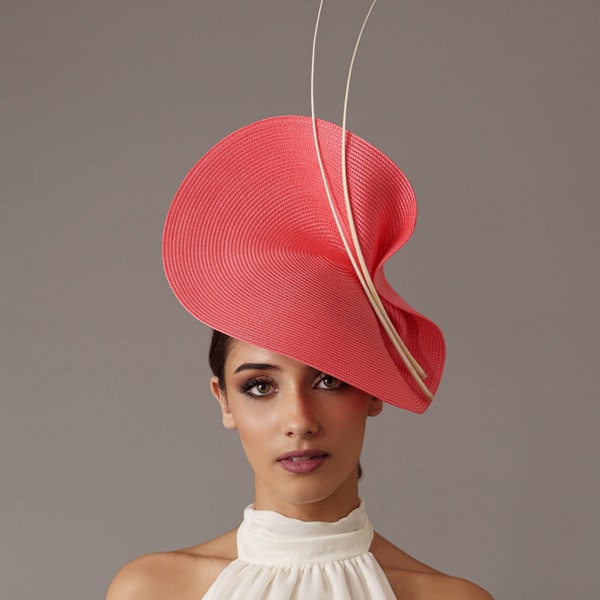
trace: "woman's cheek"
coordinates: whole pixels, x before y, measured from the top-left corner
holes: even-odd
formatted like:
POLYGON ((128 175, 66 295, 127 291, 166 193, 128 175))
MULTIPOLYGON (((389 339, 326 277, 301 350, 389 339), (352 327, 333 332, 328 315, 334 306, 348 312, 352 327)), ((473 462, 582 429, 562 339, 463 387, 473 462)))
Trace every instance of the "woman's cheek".
POLYGON ((256 436, 260 436, 271 429, 274 425, 273 415, 269 413, 269 411, 262 409, 245 411, 236 418, 236 423, 239 434, 249 440, 253 439, 256 436))

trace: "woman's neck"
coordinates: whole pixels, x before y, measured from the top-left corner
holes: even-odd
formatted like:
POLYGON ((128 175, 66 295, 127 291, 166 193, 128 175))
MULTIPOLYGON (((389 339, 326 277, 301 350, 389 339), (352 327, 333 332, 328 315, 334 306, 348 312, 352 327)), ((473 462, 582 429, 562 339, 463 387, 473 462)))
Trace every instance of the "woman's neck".
POLYGON ((360 505, 360 498, 358 492, 358 476, 352 476, 342 486, 324 498, 285 498, 262 486, 255 481, 255 490, 254 509, 259 510, 268 510, 276 512, 288 517, 304 521, 335 522, 345 517, 360 505))

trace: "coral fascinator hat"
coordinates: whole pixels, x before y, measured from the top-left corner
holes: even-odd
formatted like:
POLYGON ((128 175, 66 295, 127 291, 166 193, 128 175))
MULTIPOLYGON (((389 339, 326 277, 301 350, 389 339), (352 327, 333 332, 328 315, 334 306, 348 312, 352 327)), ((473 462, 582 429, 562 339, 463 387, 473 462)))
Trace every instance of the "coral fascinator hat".
POLYGON ((402 172, 387 156, 361 138, 332 123, 311 117, 276 116, 247 125, 221 140, 197 162, 181 184, 168 213, 163 236, 163 259, 167 278, 177 298, 196 319, 227 335, 293 358, 352 385, 388 403, 419 413, 427 408, 440 382, 446 355, 442 333, 437 326, 406 303, 385 280, 384 262, 410 238, 416 221, 416 206, 413 190, 402 172))
MULTIPOLYGON (((166 220, 163 241, 164 267, 172 289, 185 308, 200 321, 233 337, 291 357, 353 385, 393 405, 422 413, 430 401, 404 362, 374 310, 345 249, 328 200, 316 154, 310 117, 282 116, 255 122, 229 135, 210 150, 189 172, 176 194, 166 220)), ((433 394, 439 385, 445 357, 443 337, 437 326, 408 305, 387 283, 383 270, 384 263, 411 235, 416 221, 416 205, 413 190, 401 171, 388 157, 362 139, 346 131, 346 162, 348 189, 360 247, 374 286, 397 334, 426 374, 426 387, 433 394)), ((322 158, 339 215, 345 215, 340 156, 342 129, 319 119, 317 129, 322 158)), ((348 222, 341 222, 343 232, 350 238, 348 222)))

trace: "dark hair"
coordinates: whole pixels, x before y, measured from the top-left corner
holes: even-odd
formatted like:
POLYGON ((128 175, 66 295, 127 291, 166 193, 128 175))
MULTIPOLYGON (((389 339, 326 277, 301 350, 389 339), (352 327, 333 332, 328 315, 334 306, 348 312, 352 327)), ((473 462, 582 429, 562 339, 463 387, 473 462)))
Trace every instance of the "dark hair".
POLYGON ((209 356, 208 358, 210 367, 214 375, 218 378, 219 386, 222 390, 225 390, 225 365, 230 343, 233 338, 223 333, 216 330, 213 330, 209 351, 209 356))
MULTIPOLYGON (((213 330, 209 351, 209 364, 213 373, 218 379, 221 390, 225 391, 225 365, 230 343, 233 338, 217 330, 213 330)), ((363 471, 359 460, 358 467, 358 479, 362 479, 363 471)))

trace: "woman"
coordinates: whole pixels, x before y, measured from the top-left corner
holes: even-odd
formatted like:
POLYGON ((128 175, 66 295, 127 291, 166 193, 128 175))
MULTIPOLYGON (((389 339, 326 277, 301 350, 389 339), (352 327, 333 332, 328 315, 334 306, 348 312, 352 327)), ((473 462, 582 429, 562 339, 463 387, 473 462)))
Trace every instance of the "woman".
POLYGON ((168 600, 293 598, 378 599, 489 599, 487 592, 467 581, 450 577, 422 564, 373 531, 358 493, 359 461, 367 418, 380 414, 384 403, 423 413, 440 383, 445 354, 443 337, 436 325, 409 306, 388 284, 383 273, 384 262, 411 236, 417 214, 413 191, 397 165, 370 144, 332 124, 307 117, 285 116, 255 122, 223 139, 198 162, 182 183, 167 217, 163 241, 164 265, 172 289, 188 311, 215 330, 210 352, 211 390, 221 408, 223 426, 237 431, 254 474, 254 503, 246 509, 241 527, 208 542, 179 551, 144 556, 123 567, 110 586, 107 600, 168 600))
POLYGON ((384 402, 420 413, 428 407, 440 383, 445 357, 444 339, 438 327, 407 304, 389 285, 382 270, 385 262, 411 236, 417 215, 413 191, 400 169, 383 153, 353 134, 341 127, 316 119, 313 98, 312 118, 296 116, 273 117, 248 125, 221 140, 192 169, 179 188, 166 219, 163 241, 165 273, 176 296, 191 314, 214 330, 209 359, 212 370, 211 391, 220 405, 223 426, 237 431, 254 475, 254 503, 246 508, 241 526, 213 540, 188 549, 142 557, 125 566, 112 583, 106 600, 150 600, 377 599, 489 599, 487 592, 469 582, 444 575, 422 564, 373 531, 358 493, 359 463, 367 418, 380 414, 384 402))

